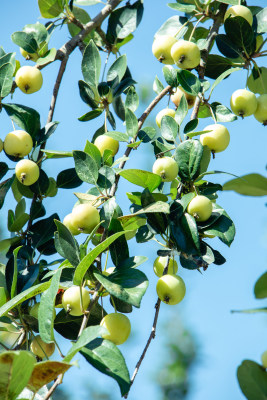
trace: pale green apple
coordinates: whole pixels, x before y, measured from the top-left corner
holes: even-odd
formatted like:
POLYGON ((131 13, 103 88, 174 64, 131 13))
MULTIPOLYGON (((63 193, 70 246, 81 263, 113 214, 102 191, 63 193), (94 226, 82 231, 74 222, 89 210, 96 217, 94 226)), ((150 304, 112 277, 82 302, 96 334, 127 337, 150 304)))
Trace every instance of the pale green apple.
POLYGON ((267 94, 261 94, 257 99, 257 108, 254 114, 254 117, 265 126, 267 125, 267 94))
MULTIPOLYGON (((163 276, 164 269, 167 261, 167 257, 161 257, 161 256, 156 258, 153 265, 153 269, 156 275, 159 277, 163 276)), ((177 273, 178 269, 178 265, 176 261, 172 258, 170 258, 167 274, 174 275, 177 273)))
POLYGON ((155 39, 152 46, 152 51, 153 55, 157 58, 157 60, 164 64, 170 65, 174 64, 174 61, 171 55, 171 49, 173 45, 177 42, 177 39, 169 35, 160 35, 155 38, 155 39))
POLYGON ((157 114, 156 118, 156 122, 159 128, 161 127, 161 121, 164 116, 169 116, 173 118, 175 117, 175 111, 174 109, 166 108, 164 109, 163 109, 157 114))
POLYGON ((195 43, 180 39, 179 41, 172 46, 171 51, 171 55, 174 61, 177 66, 183 69, 191 69, 196 67, 199 65, 201 57, 200 50, 196 44, 195 43))
POLYGON ((241 5, 235 5, 229 8, 228 8, 225 14, 224 21, 229 17, 235 17, 239 16, 242 17, 247 20, 247 21, 251 26, 253 22, 253 16, 249 8, 241 5))
POLYGON ((261 356, 261 358, 262 364, 265 369, 267 369, 267 350, 263 352, 261 356))
POLYGON ((21 91, 27 94, 31 94, 40 90, 42 86, 43 82, 43 79, 41 71, 35 67, 29 66, 22 66, 17 72, 15 77, 15 81, 17 85, 21 91))
POLYGON ((126 315, 119 313, 109 313, 111 314, 107 314, 101 321, 99 325, 107 329, 108 333, 102 335, 103 338, 112 341, 114 344, 119 345, 123 344, 128 338, 130 334, 131 330, 131 324, 129 319, 126 315))
POLYGON ((63 293, 62 300, 62 305, 66 312, 73 316, 78 316, 82 315, 84 310, 85 311, 88 307, 90 302, 90 295, 88 291, 84 288, 80 288, 79 286, 73 286, 69 288, 63 293), (81 302, 81 297, 82 299, 82 305, 81 302))
POLYGON ((82 232, 80 231, 72 225, 72 213, 70 213, 66 215, 63 221, 63 223, 69 230, 73 235, 78 235, 82 232))
POLYGON ((98 210, 94 207, 86 203, 82 204, 80 204, 74 208, 71 215, 72 215, 71 223, 72 227, 82 233, 87 233, 85 234, 91 233, 94 228, 99 224, 100 220, 100 218, 98 210))
POLYGON ((28 186, 33 184, 39 179, 40 171, 38 165, 34 162, 30 160, 24 159, 19 161, 16 165, 15 170, 15 174, 18 180, 24 185, 28 186))
POLYGON ((112 152, 112 156, 115 156, 117 153, 119 149, 119 142, 116 140, 108 136, 103 134, 104 135, 100 135, 95 139, 94 143, 95 145, 99 150, 102 156, 103 156, 105 150, 111 150, 112 152))
POLYGON ((205 196, 201 195, 198 195, 192 199, 187 208, 188 213, 194 217, 198 222, 202 222, 208 220, 210 217, 212 213, 212 203, 210 199, 205 196))
POLYGON ((168 275, 163 275, 158 281, 156 287, 157 294, 160 300, 167 304, 171 305, 175 305, 182 301, 185 295, 186 291, 186 287, 184 282, 182 278, 178 276, 174 275, 172 275, 166 274, 168 275))
POLYGON ((55 343, 47 343, 42 340, 40 335, 36 335, 32 341, 30 347, 30 351, 31 349, 32 353, 42 359, 46 357, 49 357, 54 353, 55 349, 55 343))
POLYGON ((228 129, 224 126, 220 124, 213 124, 204 128, 203 131, 211 131, 204 134, 200 135, 200 141, 203 146, 207 145, 213 153, 216 153, 224 151, 228 146, 230 142, 230 135, 228 129))
POLYGON ((165 156, 166 157, 158 158, 153 165, 153 170, 152 168, 153 173, 159 175, 161 178, 163 182, 170 182, 174 180, 177 176, 179 168, 177 163, 173 158, 165 156))
POLYGON ((171 95, 171 99, 174 104, 178 107, 180 103, 183 94, 184 94, 187 101, 188 107, 188 109, 191 109, 194 105, 196 97, 184 91, 184 89, 180 87, 178 87, 174 89, 174 93, 171 95))
POLYGON ((230 101, 230 105, 232 110, 234 114, 239 116, 243 118, 254 114, 257 108, 257 101, 256 97, 254 93, 245 89, 237 89, 232 95, 230 101))
POLYGON ((39 57, 38 53, 30 53, 25 50, 22 48, 20 48, 20 52, 23 57, 27 60, 30 60, 35 62, 37 61, 39 57))
POLYGON ((29 154, 31 151, 33 147, 33 143, 32 138, 26 131, 22 130, 14 130, 6 135, 4 142, 4 149, 7 154, 12 156, 21 158, 29 154))

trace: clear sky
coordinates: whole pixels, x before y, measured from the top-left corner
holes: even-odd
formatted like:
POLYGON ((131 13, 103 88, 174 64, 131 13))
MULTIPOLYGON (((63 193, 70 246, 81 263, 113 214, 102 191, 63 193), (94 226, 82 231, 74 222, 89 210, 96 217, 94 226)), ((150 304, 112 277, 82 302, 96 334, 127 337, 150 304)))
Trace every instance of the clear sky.
MULTIPOLYGON (((186 283, 187 293, 183 302, 176 306, 162 305, 156 340, 152 343, 128 400, 140 400, 144 398, 160 399, 158 390, 151 378, 166 355, 163 344, 165 334, 163 324, 168 319, 182 318, 184 325, 193 331, 199 347, 198 362, 191 375, 191 393, 188 398, 194 400, 224 400, 228 398, 237 400, 243 398, 236 381, 236 368, 244 358, 260 361, 260 354, 267 348, 266 337, 266 315, 231 314, 231 310, 264 306, 264 302, 256 301, 253 296, 253 287, 256 280, 266 269, 267 249, 266 240, 267 234, 266 199, 243 197, 231 192, 219 193, 218 204, 224 207, 235 223, 237 232, 235 241, 229 249, 216 238, 210 243, 226 257, 227 263, 222 266, 210 266, 204 274, 180 268, 180 273, 186 283)), ((91 139, 94 132, 101 124, 100 118, 91 123, 81 123, 76 119, 89 110, 79 97, 77 81, 82 78, 80 66, 81 55, 77 49, 71 56, 62 83, 54 117, 61 123, 47 145, 47 149, 62 150, 83 149, 86 140, 91 139)), ((252 117, 227 124, 232 139, 227 150, 217 155, 210 165, 210 170, 223 170, 238 175, 255 172, 265 175, 267 139, 267 130, 252 117)), ((154 34, 165 20, 175 13, 161 0, 146 0, 143 20, 135 34, 135 39, 121 50, 127 53, 128 63, 135 81, 149 83, 152 91, 152 84, 156 73, 163 82, 162 67, 153 56, 151 50, 154 34)), ((141 267, 151 281, 140 310, 135 309, 130 318, 135 336, 126 344, 121 346, 131 373, 149 335, 154 313, 156 279, 151 268, 158 248, 154 243, 137 245, 133 239, 130 243, 131 255, 146 255, 150 260, 141 267)), ((19 51, 10 39, 10 35, 28 23, 35 23, 40 16, 36 0, 12 0, 1 5, 0 45, 7 51, 19 51)), ((36 108, 44 125, 46 120, 54 83, 60 62, 56 62, 43 70, 44 84, 40 92, 27 96, 17 89, 12 100, 6 100, 36 108)), ((86 399, 83 383, 89 378, 119 394, 116 384, 109 378, 98 373, 81 359, 79 370, 75 367, 65 376, 65 383, 73 395, 73 399, 86 399)), ((234 90, 245 87, 246 72, 235 73, 215 89, 212 99, 228 106, 230 97, 234 90)), ((57 210, 61 219, 70 212, 76 200, 71 190, 62 190, 57 197, 44 201, 48 216, 57 210)), ((154 160, 150 145, 144 145, 132 154, 132 159, 127 163, 127 167, 151 170, 154 160)), ((50 161, 44 167, 46 172, 55 178, 59 170, 74 166, 71 159, 50 161)), ((121 181, 123 187, 118 191, 119 201, 126 213, 130 204, 124 192, 136 190, 136 186, 121 181)), ((66 27, 56 31, 51 41, 51 46, 58 48, 70 38, 66 27)), ((3 110, 1 114, 1 139, 12 129, 11 123, 3 110)), ((10 193, 1 213, 5 222, 7 210, 15 205, 10 193)), ((227 175, 219 175, 212 178, 213 182, 223 183, 229 179, 227 175)), ((99 6, 85 7, 92 17, 98 12, 99 6)), ((213 121, 209 119, 200 121, 199 128, 203 128, 213 121)), ((153 115, 168 104, 164 99, 157 107, 153 115)), ((262 1, 248 1, 249 5, 261 5, 262 1)), ((84 185, 77 191, 86 191, 88 186, 84 185)), ((18 53, 21 64, 25 65, 22 56, 18 53)), ((2 152, 0 161, 7 161, 2 152)), ((124 153, 122 144, 118 157, 124 153)), ((137 116, 144 111, 139 107, 137 116)), ((260 66, 267 65, 264 58, 260 66)), ((123 125, 119 124, 117 128, 123 130, 123 125)), ((63 349, 68 349, 63 343, 63 349)), ((40 19, 43 24, 47 21, 40 19)))

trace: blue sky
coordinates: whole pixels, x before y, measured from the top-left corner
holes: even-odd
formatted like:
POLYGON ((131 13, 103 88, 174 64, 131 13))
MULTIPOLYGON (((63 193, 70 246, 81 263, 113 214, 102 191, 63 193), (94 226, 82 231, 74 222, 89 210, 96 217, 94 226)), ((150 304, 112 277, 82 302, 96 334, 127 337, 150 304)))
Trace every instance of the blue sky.
MULTIPOLYGON (((163 304, 160 313, 157 337, 150 347, 128 400, 140 400, 147 397, 160 400, 159 393, 151 378, 164 359, 164 321, 177 318, 182 319, 184 325, 193 331, 199 347, 198 362, 192 373, 191 379, 192 385, 189 399, 200 400, 209 399, 224 400, 228 398, 239 400, 243 398, 236 381, 236 367, 245 358, 260 361, 260 355, 266 348, 266 315, 231 314, 231 310, 264 306, 264 302, 256 301, 253 296, 253 286, 257 278, 266 270, 267 248, 266 212, 265 199, 244 197, 231 192, 219 193, 218 204, 224 207, 235 223, 237 232, 235 240, 230 249, 214 238, 210 243, 226 257, 227 263, 222 266, 212 266, 202 275, 197 272, 180 269, 180 273, 186 283, 187 293, 183 302, 173 307, 163 304)), ((85 143, 102 123, 99 119, 91 123, 80 123, 77 118, 89 110, 80 99, 77 82, 82 76, 80 67, 81 55, 76 49, 68 63, 58 98, 54 119, 60 121, 60 125, 47 144, 47 149, 62 150, 83 149, 85 143)), ((230 131, 231 141, 226 151, 217 155, 210 165, 210 170, 222 170, 238 175, 254 172, 265 174, 267 141, 266 130, 252 116, 226 125, 230 131)), ((143 20, 135 34, 135 39, 121 50, 127 53, 128 63, 136 82, 150 83, 151 89, 155 74, 163 81, 162 67, 153 56, 151 50, 154 34, 165 20, 175 13, 161 0, 146 0, 143 20)), ((145 344, 151 328, 154 312, 156 279, 152 270, 153 261, 156 257, 157 245, 151 242, 137 245, 134 240, 130 241, 131 255, 146 255, 150 259, 142 268, 151 281, 140 310, 135 309, 130 318, 135 335, 129 342, 121 347, 131 373, 145 344)), ((37 1, 13 0, 2 5, 1 38, 0 44, 7 51, 17 51, 21 64, 26 65, 9 36, 15 31, 21 30, 25 24, 36 22, 39 17, 37 1)), ((40 92, 27 96, 17 89, 12 100, 6 100, 36 108, 41 115, 41 122, 45 124, 53 88, 60 62, 56 62, 43 70, 44 84, 40 92)), ((79 369, 75 367, 65 376, 65 384, 73 394, 73 399, 87 398, 82 384, 88 379, 118 393, 117 385, 108 378, 97 373, 81 359, 79 369)), ((231 94, 234 90, 245 87, 246 71, 234 74, 215 89, 212 99, 228 106, 231 94)), ((48 216, 57 210, 62 220, 70 212, 76 200, 71 190, 61 190, 57 198, 44 200, 48 216)), ((154 160, 150 145, 144 145, 133 153, 126 167, 151 170, 154 160)), ((55 178, 59 171, 73 166, 73 160, 63 159, 44 164, 45 171, 55 178)), ((124 192, 136 190, 133 185, 121 181, 123 187, 118 190, 118 199, 126 213, 130 204, 124 192)), ((55 32, 50 45, 58 48, 70 38, 66 26, 55 32)), ((9 118, 1 112, 1 139, 13 128, 9 118)), ((10 193, 1 214, 5 222, 7 209, 13 207, 14 202, 10 193)), ((228 180, 227 175, 216 175, 211 181, 221 183, 228 180)), ((99 6, 85 7, 92 17, 98 12, 99 6)), ((154 115, 168 104, 165 98, 155 109, 154 115)), ((211 119, 200 121, 199 129, 211 123, 211 119)), ((76 191, 86 191, 88 186, 84 185, 76 191)), ((143 110, 139 107, 136 115, 140 116, 143 110)), ((118 157, 124 153, 122 144, 118 157)), ((0 161, 6 161, 2 152, 0 161)), ((117 130, 125 128, 120 123, 117 130)), ((63 350, 69 348, 62 342, 63 350)), ((266 64, 264 58, 260 66, 266 64)))

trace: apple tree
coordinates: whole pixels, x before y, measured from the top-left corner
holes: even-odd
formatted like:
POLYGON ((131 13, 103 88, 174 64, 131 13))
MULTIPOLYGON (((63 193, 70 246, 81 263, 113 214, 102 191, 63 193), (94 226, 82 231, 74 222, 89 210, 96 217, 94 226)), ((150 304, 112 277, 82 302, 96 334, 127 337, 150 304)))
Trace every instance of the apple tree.
MULTIPOLYGON (((154 79, 153 88, 155 97, 140 114, 137 110, 139 104, 138 87, 125 53, 129 41, 134 40, 133 34, 142 20, 145 5, 142 0, 133 1, 109 0, 92 20, 84 7, 103 2, 96 0, 37 0, 43 23, 26 24, 11 35, 11 39, 26 60, 22 67, 13 52, 0 48, 0 83, 1 111, 9 116, 15 128, 0 143, 2 149, 0 196, 0 208, 4 206, 6 194, 11 191, 17 205, 5 215, 10 236, 0 242, 0 249, 5 251, 7 263, 1 266, 0 309, 1 336, 0 371, 0 395, 5 399, 30 398, 49 399, 70 369, 76 368, 73 362, 78 352, 98 371, 117 381, 122 398, 127 397, 155 333, 162 301, 170 306, 180 303, 186 295, 186 284, 179 274, 179 268, 203 272, 212 264, 221 266, 227 260, 211 243, 216 236, 228 247, 235 238, 235 226, 227 211, 220 206, 219 194, 220 190, 232 190, 245 195, 259 196, 267 194, 266 179, 257 173, 231 179, 223 186, 209 181, 209 177, 223 172, 209 169, 211 157, 216 158, 230 145, 231 121, 255 115, 255 125, 267 125, 267 104, 266 69, 258 62, 266 55, 267 9, 260 4, 247 5, 244 0, 179 0, 168 4, 175 14, 161 25, 151 41, 155 62, 162 62, 162 76, 154 79), (62 79, 70 58, 77 47, 80 51, 82 80, 74 83, 89 111, 79 117, 81 123, 90 125, 90 120, 97 120, 99 127, 82 148, 71 151, 48 150, 49 137, 57 134, 59 121, 54 121, 54 113, 62 79), (148 286, 148 279, 141 267, 148 257, 130 255, 128 242, 134 237, 138 245, 155 239, 159 245, 155 255, 154 270, 159 279, 155 288, 158 296, 152 328, 131 378, 125 360, 118 346, 127 340, 131 332, 130 314, 134 306, 142 311, 141 302, 148 286), (47 117, 27 105, 27 96, 43 89, 42 70, 52 63, 59 64, 47 117), (61 222, 56 209, 51 215, 46 215, 46 205, 56 197, 63 199, 62 189, 73 190, 85 183, 86 193, 75 191, 76 201, 72 211, 61 222), (231 109, 217 101, 215 96, 225 79, 233 79, 244 68, 248 73, 246 87, 229 94, 231 109), (152 171, 127 168, 127 161, 141 146, 151 146, 155 155, 152 171), (125 180, 133 184, 134 192, 127 193, 129 212, 123 214, 118 188, 125 180), (66 167, 56 176, 47 176, 46 166, 50 159, 66 158, 66 167), (57 34, 59 28, 66 29, 66 40, 58 50, 49 46, 50 38, 57 34), (163 99, 169 101, 156 116, 157 130, 147 123, 147 117, 163 99), (55 331, 68 342, 69 350, 64 356, 55 339, 55 331), (20 90, 25 94, 25 104, 16 104, 16 93, 20 90), (199 119, 207 119, 206 128, 198 130, 199 119), (117 130, 118 121, 123 121, 125 129, 117 130), (123 149, 123 156, 117 157, 118 149, 123 149), (52 387, 48 390, 45 385, 53 381, 52 387), (114 266, 107 268, 108 259, 114 266)), ((242 391, 249 400, 267 397, 266 352, 260 365, 250 361, 237 373, 242 391)), ((256 297, 266 297, 266 274, 256 285, 256 297)))

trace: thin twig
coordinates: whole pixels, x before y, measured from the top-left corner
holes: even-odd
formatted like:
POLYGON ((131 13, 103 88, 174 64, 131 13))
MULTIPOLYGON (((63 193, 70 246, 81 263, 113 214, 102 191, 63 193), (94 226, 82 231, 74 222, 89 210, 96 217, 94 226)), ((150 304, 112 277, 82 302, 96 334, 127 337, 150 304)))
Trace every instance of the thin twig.
MULTIPOLYGON (((139 370, 143 360, 149 347, 152 340, 153 339, 155 339, 156 334, 156 330, 158 319, 161 302, 162 301, 158 298, 156 303, 155 306, 155 313, 153 321, 152 329, 144 349, 137 363, 133 374, 131 380, 130 387, 128 393, 123 397, 127 399, 130 390, 132 385, 133 385, 134 381, 139 370)), ((166 275, 167 273, 171 257, 168 255, 167 257, 166 264, 164 268, 163 275, 166 275)))
MULTIPOLYGON (((130 143, 134 143, 137 137, 138 133, 142 127, 146 119, 151 112, 161 99, 171 91, 171 86, 168 86, 162 90, 150 104, 141 116, 138 121, 138 130, 134 138, 132 138, 130 143)), ((112 198, 115 195, 120 177, 119 173, 118 175, 117 173, 115 182, 112 186, 109 194, 112 198)), ((130 154, 133 148, 131 147, 127 147, 124 154, 124 157, 128 157, 130 154)), ((123 160, 119 165, 118 169, 123 169, 125 165, 127 160, 123 160)))
POLYGON ((86 328, 90 315, 92 309, 97 302, 99 298, 99 294, 98 293, 101 288, 101 284, 99 283, 98 283, 95 288, 94 294, 92 297, 88 307, 87 310, 86 314, 84 314, 83 320, 79 331, 77 339, 80 337, 84 329, 86 328))
POLYGON ((49 400, 50 397, 53 393, 57 387, 58 386, 62 383, 63 375, 64 374, 60 374, 56 380, 55 381, 53 385, 43 398, 42 400, 49 400))
POLYGON ((19 350, 24 341, 26 337, 26 331, 23 329, 21 334, 19 338, 16 346, 13 350, 19 350))

